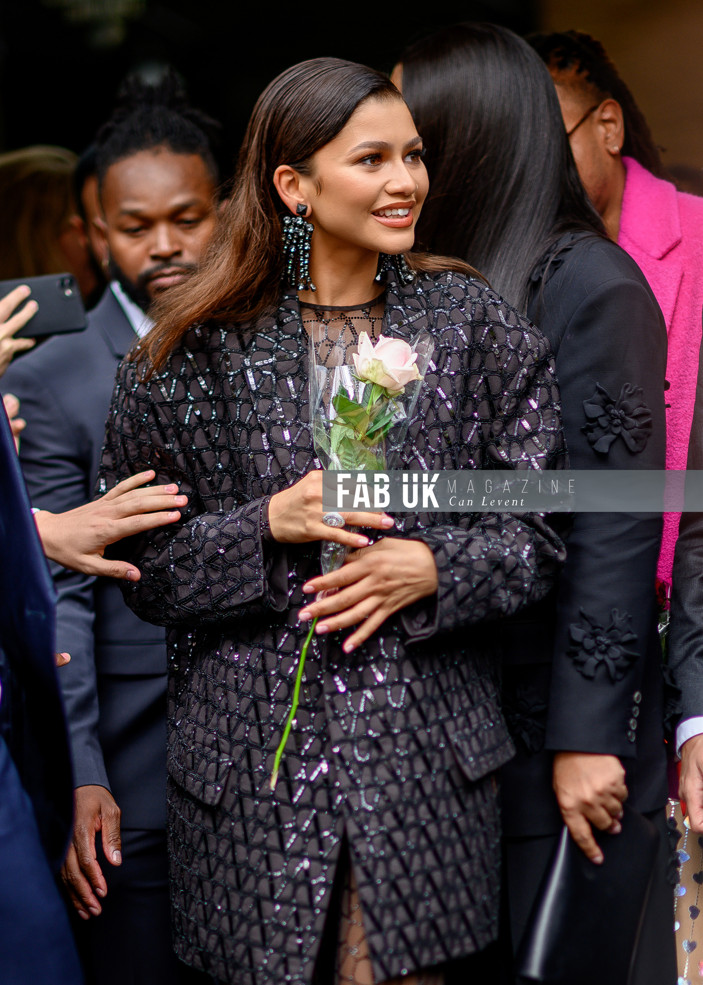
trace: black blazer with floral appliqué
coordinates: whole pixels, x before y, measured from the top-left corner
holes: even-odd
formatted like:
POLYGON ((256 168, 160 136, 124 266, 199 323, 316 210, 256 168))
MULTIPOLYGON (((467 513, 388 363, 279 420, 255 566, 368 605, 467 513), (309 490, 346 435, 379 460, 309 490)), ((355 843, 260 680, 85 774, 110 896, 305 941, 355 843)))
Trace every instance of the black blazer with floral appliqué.
MULTIPOLYGON (((627 771, 628 803, 644 812, 663 807, 667 797, 663 707, 662 653, 657 631, 656 568, 661 536, 661 515, 620 512, 575 514, 567 541, 567 559, 556 590, 540 604, 520 613, 514 626, 506 622, 504 693, 506 716, 517 747, 517 755, 502 772, 504 831, 516 835, 539 835, 559 831, 562 822, 551 786, 552 751, 565 750, 612 754, 620 758, 627 771)), ((619 246, 593 233, 568 233, 557 242, 534 272, 528 315, 548 339, 555 354, 570 469, 629 470, 665 468, 665 374, 667 343, 663 314, 638 265, 619 246)))
MULTIPOLYGON (((170 662, 169 814, 176 949, 185 961, 237 985, 310 980, 344 834, 348 840, 377 981, 475 951, 497 936, 499 833, 494 772, 513 752, 499 709, 495 623, 548 593, 564 560, 563 543, 541 516, 530 514, 398 514, 394 535, 423 540, 435 555, 439 581, 438 594, 391 619, 358 651, 344 655, 341 633, 312 641, 300 706, 275 792, 268 789, 274 753, 281 736, 306 628, 298 622, 305 581, 319 572, 319 544, 280 545, 265 533, 265 499, 317 467, 308 418, 307 343, 296 297, 287 294, 276 313, 252 326, 206 325, 190 330, 162 372, 143 383, 133 362, 125 361, 118 373, 101 468, 102 490, 145 467, 155 468, 158 482, 177 482, 189 499, 179 522, 123 543, 120 551, 140 566, 141 581, 123 588, 128 602, 142 618, 167 626, 170 662)), ((408 339, 421 329, 429 330, 436 344, 398 467, 426 469, 524 469, 564 467, 564 446, 553 357, 542 335, 481 282, 446 273, 422 276, 411 286, 387 285, 383 333, 408 339)))

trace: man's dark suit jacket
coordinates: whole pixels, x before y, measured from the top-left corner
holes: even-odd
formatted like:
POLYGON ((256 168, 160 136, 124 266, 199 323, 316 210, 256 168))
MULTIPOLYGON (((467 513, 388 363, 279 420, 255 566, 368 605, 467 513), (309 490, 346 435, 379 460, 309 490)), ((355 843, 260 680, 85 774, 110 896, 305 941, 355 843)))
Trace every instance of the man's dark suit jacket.
MULTIPOLYGON (((72 662, 62 669, 61 682, 69 724, 76 786, 99 783, 111 790, 121 810, 123 828, 152 829, 165 828, 166 654, 163 630, 139 619, 125 604, 119 587, 112 579, 96 579, 53 565, 52 570, 58 594, 56 648, 71 652, 72 662)), ((3 390, 17 395, 27 426, 20 444, 21 463, 33 505, 60 513, 92 500, 116 369, 137 336, 109 287, 88 317, 86 330, 53 337, 13 362, 3 378, 3 390)))

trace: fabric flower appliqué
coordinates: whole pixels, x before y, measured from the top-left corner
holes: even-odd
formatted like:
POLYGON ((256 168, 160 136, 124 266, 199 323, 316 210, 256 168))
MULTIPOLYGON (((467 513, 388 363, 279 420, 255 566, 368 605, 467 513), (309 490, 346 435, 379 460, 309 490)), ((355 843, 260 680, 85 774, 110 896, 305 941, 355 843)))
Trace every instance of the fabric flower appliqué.
POLYGON ((631 452, 637 453, 643 450, 652 431, 652 413, 642 398, 643 391, 641 387, 627 383, 623 385, 619 397, 615 401, 598 382, 593 396, 583 404, 588 423, 582 428, 589 442, 596 452, 607 455, 613 443, 620 437, 631 452))
POLYGON ((601 625, 581 609, 581 621, 570 625, 570 634, 572 645, 569 649, 569 653, 580 672, 589 679, 594 678, 600 665, 603 665, 613 682, 622 679, 631 664, 637 657, 637 652, 629 646, 637 642, 637 636, 630 627, 631 615, 612 608, 608 627, 601 625))
POLYGON ((505 694, 503 709, 511 736, 517 742, 521 742, 528 752, 533 754, 539 752, 544 747, 546 732, 546 721, 547 703, 535 688, 528 686, 517 691, 505 694))

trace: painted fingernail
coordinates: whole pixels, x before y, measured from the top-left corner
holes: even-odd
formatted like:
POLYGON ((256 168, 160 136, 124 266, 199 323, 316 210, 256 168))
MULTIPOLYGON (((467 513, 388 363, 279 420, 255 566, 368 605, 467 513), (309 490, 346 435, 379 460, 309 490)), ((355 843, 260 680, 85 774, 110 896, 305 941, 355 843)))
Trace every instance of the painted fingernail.
POLYGON ((345 653, 349 653, 353 651, 355 649, 355 645, 351 642, 350 641, 346 641, 343 645, 343 650, 345 653))
POLYGON ((112 854, 112 859, 115 864, 121 864, 122 860, 122 856, 120 851, 115 850, 112 854))
POLYGON ((308 583, 303 586, 302 591, 305 593, 310 593, 314 591, 314 589, 312 583, 308 583))
POLYGON ((299 614, 299 621, 309 621, 311 617, 309 612, 306 610, 302 610, 299 614))
POLYGON ((329 631, 329 626, 323 623, 316 626, 316 634, 323 634, 329 631))
POLYGON ((618 821, 614 821, 611 826, 610 831, 611 834, 619 834, 622 830, 622 826, 618 821))
POLYGON ((178 494, 175 499, 175 504, 180 506, 182 505, 186 505, 188 501, 187 496, 183 494, 178 494))
POLYGON ((174 494, 178 493, 178 486, 175 484, 169 484, 164 487, 164 493, 174 494))
POLYGON ((362 536, 358 536, 356 540, 357 546, 362 547, 368 546, 369 542, 369 538, 362 536))
POLYGON ((386 516, 384 516, 381 521, 381 525, 386 528, 394 526, 395 522, 393 518, 386 516))
POLYGON ((178 511, 169 511, 168 514, 169 519, 178 519, 180 516, 180 512, 178 511))
POLYGON ((593 856, 592 855, 591 860, 594 864, 599 865, 603 863, 604 859, 603 855, 602 854, 598 854, 598 855, 593 856))

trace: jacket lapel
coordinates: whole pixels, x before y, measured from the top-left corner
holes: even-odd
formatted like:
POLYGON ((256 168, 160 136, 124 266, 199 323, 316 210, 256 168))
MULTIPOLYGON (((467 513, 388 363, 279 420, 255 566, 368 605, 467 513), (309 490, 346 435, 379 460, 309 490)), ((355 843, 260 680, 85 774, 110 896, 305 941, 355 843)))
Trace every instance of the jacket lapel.
POLYGON ((135 343, 138 337, 111 289, 108 287, 98 303, 90 313, 89 317, 104 337, 110 350, 117 361, 121 360, 135 343))

